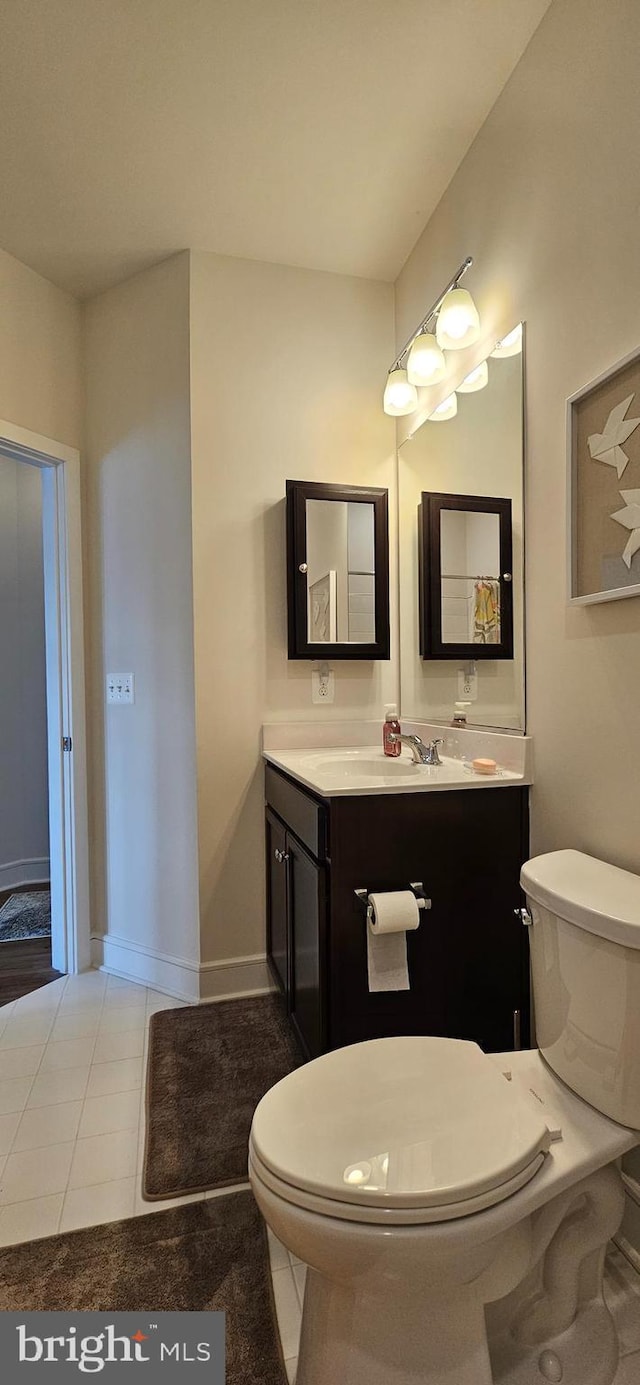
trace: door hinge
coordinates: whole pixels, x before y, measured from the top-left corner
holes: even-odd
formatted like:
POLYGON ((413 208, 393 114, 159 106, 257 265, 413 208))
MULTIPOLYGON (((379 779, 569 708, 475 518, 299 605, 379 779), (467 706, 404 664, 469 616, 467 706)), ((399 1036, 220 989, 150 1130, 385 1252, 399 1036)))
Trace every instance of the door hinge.
POLYGON ((62 748, 63 752, 70 753, 72 750, 72 738, 69 736, 64 736, 62 739, 62 748))

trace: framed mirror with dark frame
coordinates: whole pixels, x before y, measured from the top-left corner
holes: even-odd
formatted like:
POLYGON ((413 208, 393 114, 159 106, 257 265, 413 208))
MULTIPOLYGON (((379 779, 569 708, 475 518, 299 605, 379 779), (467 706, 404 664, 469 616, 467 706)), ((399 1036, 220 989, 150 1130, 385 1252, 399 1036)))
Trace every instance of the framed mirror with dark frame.
POLYGON ((420 653, 423 659, 454 660, 508 660, 513 658, 512 504, 510 499, 423 491, 418 512, 419 542, 419 633, 420 653))
POLYGON ((287 545, 288 658, 293 659, 390 659, 388 493, 386 489, 286 480, 287 545))

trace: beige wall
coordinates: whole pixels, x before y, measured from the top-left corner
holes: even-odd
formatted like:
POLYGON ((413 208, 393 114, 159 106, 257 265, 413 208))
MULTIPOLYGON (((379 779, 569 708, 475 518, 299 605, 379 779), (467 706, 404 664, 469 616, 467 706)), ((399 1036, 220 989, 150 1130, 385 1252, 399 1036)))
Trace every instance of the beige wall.
POLYGON ((159 955, 185 964, 184 974, 171 973, 173 988, 187 990, 192 979, 197 993, 198 927, 192 600, 189 381, 189 257, 185 254, 171 259, 98 297, 86 306, 85 335, 87 416, 86 431, 89 680, 90 784, 94 930, 106 932, 118 948, 116 967, 162 981, 153 964, 159 955), (134 706, 105 706, 105 674, 132 671, 136 679, 134 706))
POLYGON ((82 418, 80 335, 81 331, 80 306, 69 294, 63 292, 5 252, 0 249, 0 418, 53 439, 76 447, 80 445, 82 418))
MULTIPOLYGON (((263 720, 381 717, 383 704, 396 698, 396 663, 337 663, 334 706, 311 708, 311 664, 287 660, 284 498, 286 478, 394 486, 393 429, 380 407, 381 391, 393 346, 392 290, 388 284, 195 253, 191 276, 193 531, 197 747, 202 954, 204 961, 264 953, 263 800, 260 729, 263 720)), ((396 511, 392 504, 392 544, 396 511)))
MULTIPOLYGON (((640 872, 638 688, 640 684, 640 599, 634 598, 583 609, 568 608, 565 589, 565 399, 640 343, 637 306, 640 289, 639 235, 640 91, 636 63, 640 45, 640 7, 632 0, 555 0, 396 283, 398 338, 403 340, 454 267, 470 252, 476 261, 468 279, 489 336, 497 337, 521 317, 527 324, 526 400, 528 440, 526 510, 527 703, 528 727, 535 737, 535 782, 532 792, 532 852, 572 846, 640 872)), ((640 1252, 640 1217, 637 1202, 628 1199, 623 1234, 640 1252)), ((638 1152, 627 1160, 628 1174, 640 1179, 638 1152)))
POLYGON ((534 851, 572 846, 640 871, 638 689, 640 682, 640 600, 633 599, 585 609, 569 609, 565 598, 565 398, 640 342, 637 307, 640 284, 638 197, 640 102, 636 55, 640 49, 640 8, 634 0, 555 0, 397 282, 397 333, 401 341, 466 253, 476 260, 467 280, 490 338, 522 318, 527 323, 527 637, 528 725, 535 738, 536 780, 532 793, 534 851))

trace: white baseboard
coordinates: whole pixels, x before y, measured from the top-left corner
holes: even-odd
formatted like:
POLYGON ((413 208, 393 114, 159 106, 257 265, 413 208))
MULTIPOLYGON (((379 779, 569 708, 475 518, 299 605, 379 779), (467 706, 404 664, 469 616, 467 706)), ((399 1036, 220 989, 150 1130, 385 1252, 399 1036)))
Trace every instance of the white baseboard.
POLYGON ((108 972, 195 1004, 199 998, 199 967, 197 963, 171 956, 111 933, 100 936, 91 936, 92 965, 108 972))
POLYGON ((264 953, 247 957, 226 959, 217 962, 201 963, 200 968, 200 999, 206 1001, 247 997, 266 993, 274 989, 264 953))
POLYGON ((24 885, 47 883, 50 878, 50 859, 46 858, 31 858, 15 861, 0 865, 0 892, 24 885))
POLYGON ((92 964, 105 971, 191 1003, 243 997, 265 993, 273 989, 264 955, 226 959, 216 962, 198 963, 168 955, 111 933, 94 935, 91 942, 92 964))

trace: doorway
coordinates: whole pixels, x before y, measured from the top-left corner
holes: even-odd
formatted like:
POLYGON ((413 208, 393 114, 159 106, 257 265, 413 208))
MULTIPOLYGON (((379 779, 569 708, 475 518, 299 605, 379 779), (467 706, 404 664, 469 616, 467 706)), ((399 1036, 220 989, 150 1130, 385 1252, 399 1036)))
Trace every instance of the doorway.
POLYGON ((25 718, 19 729, 19 744, 4 756, 16 779, 13 797, 21 815, 22 840, 29 845, 17 850, 18 832, 12 830, 5 802, 5 861, 0 861, 0 917, 10 935, 0 946, 0 1005, 35 989, 60 974, 84 970, 90 966, 87 816, 79 453, 49 439, 0 421, 0 463, 9 462, 17 498, 16 561, 18 602, 16 643, 23 666, 19 672, 5 661, 4 691, 22 699, 25 718), (41 519, 39 580, 35 532, 36 512, 41 519), (50 939, 45 925, 49 901, 47 887, 50 891, 50 939), (36 591, 41 581, 39 612, 36 591))
POLYGON ((0 1003, 9 1002, 59 975, 51 966, 51 928, 48 817, 48 792, 42 489, 40 468, 0 455, 0 1003))

